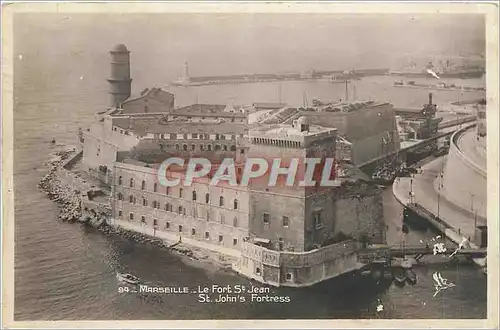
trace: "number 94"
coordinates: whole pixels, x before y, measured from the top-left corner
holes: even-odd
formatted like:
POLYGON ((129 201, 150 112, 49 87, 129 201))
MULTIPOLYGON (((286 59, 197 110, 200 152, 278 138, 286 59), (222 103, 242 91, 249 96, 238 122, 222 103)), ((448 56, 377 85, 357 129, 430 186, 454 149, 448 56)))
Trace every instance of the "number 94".
POLYGON ((121 293, 128 293, 130 289, 128 287, 124 286, 119 286, 118 288, 118 292, 121 293))

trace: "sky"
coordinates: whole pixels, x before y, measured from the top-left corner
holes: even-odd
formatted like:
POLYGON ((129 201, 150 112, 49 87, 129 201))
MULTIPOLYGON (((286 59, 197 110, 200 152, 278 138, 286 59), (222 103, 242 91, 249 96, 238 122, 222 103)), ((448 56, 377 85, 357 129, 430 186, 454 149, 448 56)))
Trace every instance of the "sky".
POLYGON ((295 14, 129 14, 123 15, 85 14, 17 14, 14 23, 15 53, 32 54, 44 59, 43 65, 50 67, 61 65, 64 61, 85 67, 96 66, 107 70, 109 59, 108 51, 116 44, 123 43, 131 50, 132 74, 148 74, 153 81, 158 77, 174 79, 182 75, 183 62, 188 61, 191 75, 196 76, 250 73, 298 72, 313 69, 335 70, 353 68, 389 68, 395 66, 408 56, 418 57, 455 56, 462 54, 484 54, 485 27, 483 17, 478 14, 386 15, 295 14))

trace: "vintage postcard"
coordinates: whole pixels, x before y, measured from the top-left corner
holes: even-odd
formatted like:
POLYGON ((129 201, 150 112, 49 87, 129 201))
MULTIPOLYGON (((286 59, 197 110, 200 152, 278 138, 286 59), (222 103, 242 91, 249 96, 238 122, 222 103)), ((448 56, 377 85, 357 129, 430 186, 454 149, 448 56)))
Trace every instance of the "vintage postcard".
POLYGON ((290 2, 262 3, 215 2, 127 3, 18 3, 2 3, 2 325, 8 328, 118 328, 300 328, 393 327, 498 328, 498 4, 491 2, 448 3, 290 2))

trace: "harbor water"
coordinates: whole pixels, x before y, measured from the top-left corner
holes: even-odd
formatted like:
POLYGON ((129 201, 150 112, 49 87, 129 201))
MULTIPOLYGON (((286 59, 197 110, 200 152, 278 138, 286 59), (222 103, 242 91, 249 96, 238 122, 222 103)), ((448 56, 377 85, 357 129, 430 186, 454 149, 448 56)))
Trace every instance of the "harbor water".
MULTIPOLYGON (((462 264, 430 265, 416 269, 418 283, 401 288, 394 285, 380 290, 368 291, 363 287, 354 287, 347 293, 328 283, 320 288, 290 289, 272 287, 271 294, 290 297, 290 303, 237 303, 219 304, 199 303, 196 295, 161 295, 161 299, 132 293, 121 293, 115 272, 128 272, 153 285, 172 286, 250 285, 249 281, 232 273, 206 264, 189 262, 177 255, 152 247, 129 242, 117 237, 110 237, 76 224, 61 223, 57 219, 57 207, 35 186, 47 171, 46 163, 58 148, 75 144, 77 129, 91 122, 95 112, 102 110, 107 101, 105 77, 107 72, 107 48, 71 53, 73 49, 83 49, 87 40, 82 36, 67 43, 61 30, 53 48, 43 47, 41 42, 16 44, 15 54, 23 54, 22 59, 15 57, 14 114, 15 246, 15 320, 79 320, 186 319, 389 318, 486 318, 486 276, 472 265, 462 264), (432 275, 435 271, 456 285, 433 298, 435 290, 432 275), (377 312, 377 300, 384 304, 384 311, 377 312), (53 138, 57 141, 54 147, 50 143, 53 138)), ((195 103, 244 103, 276 101, 276 83, 261 84, 223 85, 174 89, 177 105, 195 103)), ((371 79, 356 81, 358 97, 389 101, 400 107, 420 107, 427 99, 427 90, 394 89, 391 79, 371 79)), ((310 100, 314 98, 329 100, 344 96, 344 85, 317 82, 285 82, 282 88, 283 101, 301 104, 305 92, 310 100)), ((393 197, 390 187, 384 193, 384 209, 390 243, 397 244, 401 241, 402 208, 393 197)), ((148 58, 139 58, 132 47, 134 90, 161 84, 163 77, 157 70, 147 70, 148 58)), ((410 246, 430 241, 436 233, 410 230, 406 238, 410 246)), ((451 102, 460 97, 456 92, 436 91, 435 102, 451 102)), ((481 93, 466 93, 471 99, 481 97, 481 93)), ((47 41, 47 37, 40 33, 40 40, 47 41)))

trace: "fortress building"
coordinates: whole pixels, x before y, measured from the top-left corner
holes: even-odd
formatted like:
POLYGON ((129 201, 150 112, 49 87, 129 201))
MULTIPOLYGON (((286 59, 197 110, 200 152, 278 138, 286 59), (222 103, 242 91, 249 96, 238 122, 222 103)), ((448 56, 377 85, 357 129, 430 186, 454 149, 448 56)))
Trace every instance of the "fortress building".
MULTIPOLYGON (((355 163, 362 163, 374 157, 398 149, 398 140, 388 139, 393 129, 391 118, 392 108, 386 104, 371 104, 356 110, 337 113, 300 111, 284 116, 288 108, 273 109, 278 115, 278 121, 249 123, 247 110, 230 105, 196 104, 174 109, 174 95, 157 88, 146 89, 136 97, 130 97, 130 71, 117 63, 128 63, 129 52, 123 44, 112 50, 111 108, 96 114, 95 122, 80 134, 84 168, 110 190, 108 224, 166 239, 183 242, 235 257, 234 269, 245 276, 276 286, 308 286, 356 269, 362 266, 357 260, 357 253, 366 243, 385 243, 385 230, 381 195, 378 188, 357 180, 337 177, 336 166, 329 171, 332 186, 315 185, 304 187, 298 185, 308 169, 305 158, 320 158, 322 167, 327 158, 336 158, 338 134, 344 135, 348 141, 355 163), (208 158, 215 167, 224 159, 233 158, 239 179, 241 169, 249 158, 280 159, 282 168, 286 168, 292 159, 299 159, 297 178, 291 187, 278 180, 277 185, 269 185, 269 172, 245 185, 230 186, 226 180, 212 186, 210 180, 212 173, 196 179, 188 186, 183 185, 186 167, 171 167, 165 175, 182 180, 177 185, 169 188, 159 183, 158 174, 161 163, 171 157, 179 157, 186 160, 196 157, 208 158)), ((96 213, 95 206, 91 203, 86 206, 88 217, 96 213)), ((314 179, 320 180, 320 173, 314 171, 314 179)))

